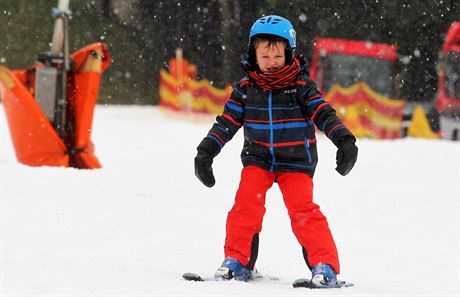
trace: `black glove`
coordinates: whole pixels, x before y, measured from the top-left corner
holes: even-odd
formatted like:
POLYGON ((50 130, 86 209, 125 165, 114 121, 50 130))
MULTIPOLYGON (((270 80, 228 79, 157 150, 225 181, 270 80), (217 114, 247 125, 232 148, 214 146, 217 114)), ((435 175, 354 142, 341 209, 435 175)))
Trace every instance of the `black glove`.
POLYGON ((357 159, 358 149, 355 143, 356 139, 352 136, 346 136, 339 140, 338 149, 336 157, 336 162, 337 164, 336 171, 343 176, 347 175, 353 167, 357 159))
POLYGON ((195 166, 195 174, 198 178, 205 186, 210 187, 214 186, 215 182, 215 178, 214 177, 212 168, 213 158, 220 152, 220 148, 217 143, 210 138, 206 137, 202 141, 197 148, 198 153, 194 160, 195 166))

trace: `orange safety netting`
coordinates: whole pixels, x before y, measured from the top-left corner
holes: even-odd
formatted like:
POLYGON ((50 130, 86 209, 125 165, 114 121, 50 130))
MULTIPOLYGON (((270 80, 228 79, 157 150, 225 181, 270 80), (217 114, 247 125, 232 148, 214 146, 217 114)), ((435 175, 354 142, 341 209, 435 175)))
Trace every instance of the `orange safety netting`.
POLYGON ((385 139, 393 139, 402 137, 402 120, 404 112, 405 102, 401 100, 390 99, 372 90, 368 85, 363 82, 359 82, 347 88, 340 87, 339 85, 334 85, 325 97, 333 106, 344 123, 357 137, 367 137, 385 139))
POLYGON ((230 96, 232 89, 229 85, 226 89, 220 89, 212 86, 208 80, 196 80, 196 65, 188 63, 184 58, 181 63, 174 59, 170 61, 170 73, 162 69, 160 72, 160 105, 170 110, 184 112, 191 112, 199 114, 219 114, 223 111, 223 106, 230 96), (176 67, 180 64, 183 67, 176 67))

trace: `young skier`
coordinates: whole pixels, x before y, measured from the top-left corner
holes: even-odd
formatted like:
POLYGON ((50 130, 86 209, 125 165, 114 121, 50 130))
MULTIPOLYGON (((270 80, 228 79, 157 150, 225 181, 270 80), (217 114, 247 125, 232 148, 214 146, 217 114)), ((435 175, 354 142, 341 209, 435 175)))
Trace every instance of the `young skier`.
POLYGON ((313 202, 313 177, 317 161, 315 126, 327 136, 338 148, 336 170, 342 175, 347 175, 356 163, 358 149, 355 144, 356 139, 337 117, 335 111, 324 99, 307 73, 307 66, 302 56, 293 56, 296 45, 296 32, 289 21, 280 16, 270 15, 259 19, 254 23, 249 33, 248 54, 242 65, 247 74, 235 87, 224 108, 223 114, 216 118, 216 122, 197 148, 198 153, 195 159, 195 174, 204 185, 211 188, 215 183, 212 168, 213 158, 217 156, 225 144, 232 139, 238 129, 244 126, 244 145, 241 155, 243 167, 241 178, 234 205, 228 214, 226 226, 226 236, 224 249, 225 259, 215 276, 219 278, 247 281, 254 277, 258 246, 258 236, 262 228, 262 222, 265 211, 265 198, 267 190, 277 181, 290 217, 293 232, 301 245, 306 263, 312 273, 312 282, 319 287, 333 287, 336 283, 336 276, 340 271, 338 253, 325 216, 321 212, 318 205, 313 202))

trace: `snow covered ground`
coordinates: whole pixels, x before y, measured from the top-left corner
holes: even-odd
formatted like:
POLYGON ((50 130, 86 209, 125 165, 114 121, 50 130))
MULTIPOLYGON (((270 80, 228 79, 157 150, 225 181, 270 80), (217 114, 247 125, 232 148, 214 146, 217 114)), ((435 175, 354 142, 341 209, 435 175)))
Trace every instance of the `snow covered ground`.
POLYGON ((217 183, 211 190, 205 187, 194 177, 193 162, 197 145, 210 127, 210 122, 193 123, 172 117, 151 106, 112 107, 96 106, 93 139, 98 157, 104 166, 99 170, 82 170, 46 167, 34 168, 18 164, 15 158, 4 113, 0 110, 1 152, 1 295, 6 296, 312 296, 459 296, 459 251, 460 143, 438 140, 403 139, 394 141, 358 140, 359 158, 355 168, 348 177, 342 177, 334 171, 335 148, 325 137, 319 136, 319 164, 315 178, 315 199, 327 216, 341 256, 342 272, 340 278, 354 282, 355 287, 333 290, 293 289, 290 283, 297 278, 309 276, 300 248, 293 235, 279 189, 275 185, 267 194, 267 211, 260 239, 260 251, 257 266, 262 273, 279 277, 279 282, 262 281, 253 283, 229 282, 196 283, 183 281, 180 274, 191 271, 211 276, 223 260, 223 247, 226 215, 232 204, 241 168, 239 153, 243 142, 240 131, 215 160, 214 167, 217 183))

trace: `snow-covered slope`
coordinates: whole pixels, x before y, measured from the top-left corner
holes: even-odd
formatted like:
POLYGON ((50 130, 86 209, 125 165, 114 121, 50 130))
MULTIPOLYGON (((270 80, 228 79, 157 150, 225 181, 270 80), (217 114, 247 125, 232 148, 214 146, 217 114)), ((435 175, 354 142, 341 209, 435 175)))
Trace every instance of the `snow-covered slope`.
POLYGON ((168 116, 155 107, 108 107, 98 106, 96 110, 93 137, 96 153, 103 165, 101 170, 82 170, 46 167, 34 168, 16 163, 3 109, 0 111, 1 139, 1 293, 5 295, 117 296, 267 296, 354 295, 459 296, 459 247, 460 147, 458 142, 406 139, 394 141, 358 140, 359 158, 355 168, 348 177, 342 177, 334 171, 335 148, 325 137, 318 136, 319 164, 315 178, 315 199, 327 216, 338 246, 342 265, 341 278, 355 283, 354 287, 336 290, 318 291, 291 288, 291 282, 297 278, 309 276, 300 248, 293 235, 279 189, 274 185, 267 195, 267 211, 260 239, 260 251, 257 266, 262 273, 279 277, 281 281, 197 283, 182 281, 181 273, 191 271, 211 276, 223 260, 223 247, 226 215, 232 204, 241 168, 239 154, 242 144, 242 132, 236 135, 214 162, 217 185, 208 190, 194 177, 193 160, 197 145, 207 132, 211 123, 193 123, 168 116))

